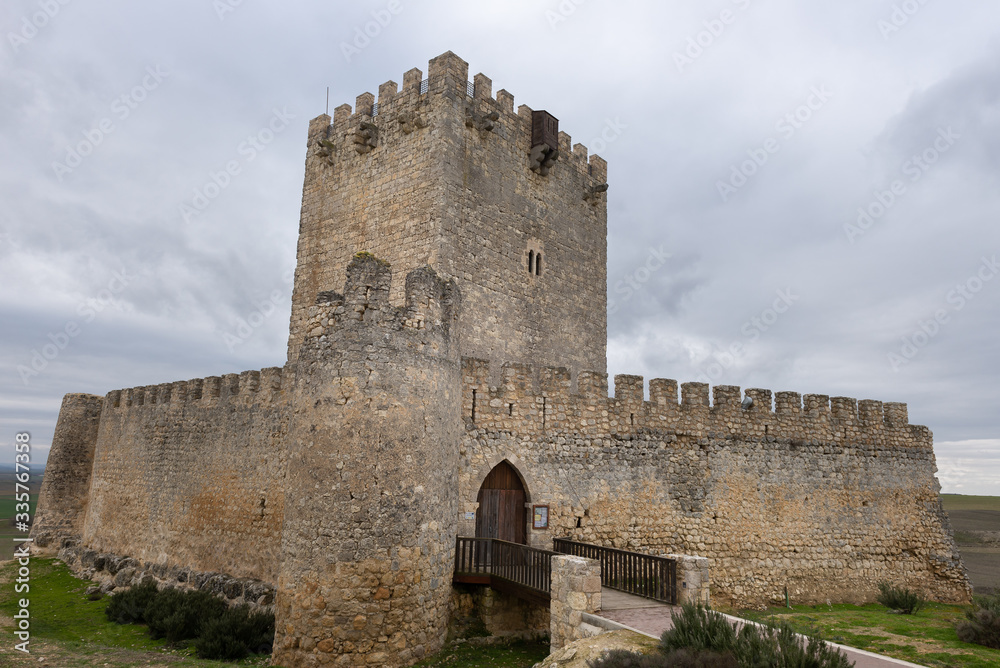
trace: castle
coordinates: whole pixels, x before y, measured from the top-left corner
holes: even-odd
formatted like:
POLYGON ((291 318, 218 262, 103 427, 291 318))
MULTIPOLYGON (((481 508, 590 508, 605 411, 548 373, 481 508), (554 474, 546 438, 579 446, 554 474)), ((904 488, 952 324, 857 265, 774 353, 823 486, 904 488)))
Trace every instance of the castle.
POLYGON ((931 432, 909 423, 905 404, 731 387, 653 379, 646 390, 641 376, 616 375, 614 396, 609 397, 606 370, 606 163, 565 134, 551 114, 520 106, 481 73, 468 82, 468 64, 449 52, 430 61, 426 80, 418 68, 368 94, 310 122, 287 362, 284 367, 113 391, 104 397, 71 393, 63 400, 32 534, 39 546, 71 547, 88 573, 112 562, 124 585, 142 574, 221 589, 231 598, 273 605, 278 620, 273 660, 285 666, 408 665, 441 647, 457 600, 451 585, 456 536, 486 535, 545 548, 559 536, 657 554, 675 552, 708 557, 713 599, 736 605, 759 605, 791 596, 796 602, 870 601, 881 578, 923 590, 939 601, 967 601, 971 591, 938 496, 931 432), (532 507, 547 508, 547 522, 530 522, 532 507))

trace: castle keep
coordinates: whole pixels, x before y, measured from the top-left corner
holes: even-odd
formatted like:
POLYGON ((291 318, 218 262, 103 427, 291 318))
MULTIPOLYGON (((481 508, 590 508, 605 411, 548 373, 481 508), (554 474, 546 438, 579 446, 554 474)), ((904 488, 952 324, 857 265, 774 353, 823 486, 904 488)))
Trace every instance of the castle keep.
POLYGON ((32 534, 38 545, 68 548, 80 570, 91 573, 113 562, 119 586, 147 574, 164 581, 213 589, 232 599, 274 606, 277 619, 274 660, 285 666, 408 665, 439 649, 463 599, 452 589, 456 536, 488 535, 545 548, 561 537, 656 554, 683 553, 708 558, 714 600, 753 606, 792 596, 798 602, 870 601, 881 578, 923 590, 939 601, 965 601, 971 591, 941 506, 930 430, 909 424, 906 405, 842 397, 650 380, 620 374, 609 397, 606 370, 606 163, 559 130, 554 116, 522 106, 480 74, 469 83, 467 64, 449 51, 431 61, 426 80, 416 68, 393 82, 310 122, 287 363, 280 367, 63 399, 32 534), (532 506, 548 506, 547 528, 530 522, 532 506))

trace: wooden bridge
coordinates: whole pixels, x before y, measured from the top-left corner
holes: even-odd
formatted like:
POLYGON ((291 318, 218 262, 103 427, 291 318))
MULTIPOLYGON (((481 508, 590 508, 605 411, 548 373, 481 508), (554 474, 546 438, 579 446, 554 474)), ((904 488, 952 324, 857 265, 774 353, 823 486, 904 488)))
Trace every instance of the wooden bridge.
POLYGON ((554 551, 546 550, 492 538, 457 537, 454 582, 488 585, 495 589, 529 601, 545 605, 549 604, 551 591, 551 561, 553 556, 564 554, 600 560, 602 587, 670 604, 676 604, 676 562, 672 559, 562 539, 554 539, 554 551))

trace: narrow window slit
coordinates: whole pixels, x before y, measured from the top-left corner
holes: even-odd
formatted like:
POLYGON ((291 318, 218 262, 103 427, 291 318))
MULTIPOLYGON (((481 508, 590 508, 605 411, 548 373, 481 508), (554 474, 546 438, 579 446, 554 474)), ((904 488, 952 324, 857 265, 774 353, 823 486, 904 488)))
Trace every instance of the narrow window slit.
POLYGON ((528 254, 528 273, 530 274, 534 273, 535 254, 533 250, 530 250, 528 254))
POLYGON ((477 392, 474 388, 472 391, 472 400, 471 419, 474 423, 476 419, 476 412, 477 392))
POLYGON ((542 255, 539 251, 535 259, 535 275, 540 277, 542 268, 542 255))

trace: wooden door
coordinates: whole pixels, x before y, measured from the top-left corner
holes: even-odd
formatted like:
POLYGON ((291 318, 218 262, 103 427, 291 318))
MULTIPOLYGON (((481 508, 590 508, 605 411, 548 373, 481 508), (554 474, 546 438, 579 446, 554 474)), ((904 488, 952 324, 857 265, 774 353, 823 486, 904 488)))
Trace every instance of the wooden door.
POLYGON ((526 493, 518 475, 512 466, 506 462, 502 462, 488 475, 478 494, 479 507, 476 516, 476 536, 492 538, 524 544, 526 543, 526 493))

